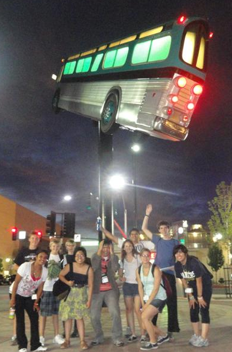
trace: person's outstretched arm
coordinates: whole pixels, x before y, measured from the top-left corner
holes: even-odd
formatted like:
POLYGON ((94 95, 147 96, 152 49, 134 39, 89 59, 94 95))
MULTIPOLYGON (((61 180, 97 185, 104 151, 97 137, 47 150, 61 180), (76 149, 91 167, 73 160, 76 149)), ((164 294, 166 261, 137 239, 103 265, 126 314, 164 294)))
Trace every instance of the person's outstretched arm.
POLYGON ((152 205, 150 204, 148 204, 146 208, 145 214, 143 222, 142 227, 143 232, 148 236, 151 241, 153 236, 153 235, 151 231, 148 229, 148 225, 149 217, 152 211, 152 205))
POLYGON ((102 231, 108 239, 109 239, 116 244, 118 244, 118 238, 111 233, 107 230, 105 228, 101 227, 102 231))

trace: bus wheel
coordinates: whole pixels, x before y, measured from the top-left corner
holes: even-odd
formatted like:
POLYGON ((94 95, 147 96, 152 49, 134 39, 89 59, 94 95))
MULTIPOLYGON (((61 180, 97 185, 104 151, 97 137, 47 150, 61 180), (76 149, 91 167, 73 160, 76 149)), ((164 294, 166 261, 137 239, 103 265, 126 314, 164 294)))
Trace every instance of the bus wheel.
POLYGON ((62 109, 61 110, 58 106, 60 97, 60 90, 56 90, 56 91, 53 97, 52 102, 52 109, 55 114, 58 114, 62 109))
POLYGON ((101 116, 101 131, 104 133, 109 134, 113 134, 119 127, 119 125, 115 122, 119 106, 119 98, 117 93, 115 92, 111 92, 106 101, 103 108, 101 116))

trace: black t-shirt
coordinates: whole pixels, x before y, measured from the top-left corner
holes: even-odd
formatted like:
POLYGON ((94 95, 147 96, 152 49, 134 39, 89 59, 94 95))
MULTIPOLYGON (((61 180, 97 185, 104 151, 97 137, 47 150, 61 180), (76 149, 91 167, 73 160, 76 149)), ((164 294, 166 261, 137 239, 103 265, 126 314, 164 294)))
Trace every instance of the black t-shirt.
POLYGON ((14 263, 18 265, 19 266, 24 263, 27 262, 33 261, 35 258, 39 250, 39 248, 35 249, 30 249, 26 247, 23 247, 18 253, 14 261, 14 263))
POLYGON ((202 263, 196 258, 191 256, 187 256, 187 261, 185 265, 183 265, 179 262, 175 262, 175 268, 176 276, 177 278, 184 279, 188 282, 188 286, 192 288, 194 293, 197 293, 196 278, 202 277, 202 282, 204 290, 205 289, 211 289, 211 275, 210 273, 202 263))

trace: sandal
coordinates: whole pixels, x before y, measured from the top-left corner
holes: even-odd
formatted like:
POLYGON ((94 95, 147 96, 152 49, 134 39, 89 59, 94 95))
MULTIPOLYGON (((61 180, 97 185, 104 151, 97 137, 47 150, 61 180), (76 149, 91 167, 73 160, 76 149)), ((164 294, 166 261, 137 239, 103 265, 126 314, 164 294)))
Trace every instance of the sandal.
POLYGON ((68 340, 64 340, 66 341, 62 344, 60 346, 61 349, 65 349, 70 347, 70 341, 68 340))
POLYGON ((81 341, 80 340, 80 345, 82 350, 85 350, 89 348, 89 347, 86 342, 85 340, 81 341))

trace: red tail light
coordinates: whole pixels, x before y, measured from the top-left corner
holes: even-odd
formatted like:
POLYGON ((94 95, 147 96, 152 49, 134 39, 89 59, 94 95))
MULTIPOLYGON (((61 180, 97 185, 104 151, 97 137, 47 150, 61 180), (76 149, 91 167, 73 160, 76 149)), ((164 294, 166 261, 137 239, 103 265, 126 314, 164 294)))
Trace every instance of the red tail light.
POLYGON ((188 122, 189 119, 187 115, 184 115, 182 119, 183 121, 184 122, 188 122))
POLYGON ((195 106, 194 103, 190 102, 188 102, 187 104, 187 108, 190 112, 191 111, 193 110, 195 106))
POLYGON ((203 87, 200 85, 198 84, 194 86, 192 90, 195 95, 201 95, 203 90, 203 87))
POLYGON ((181 77, 177 77, 175 80, 175 85, 179 88, 184 88, 186 86, 187 82, 185 77, 179 76, 181 77))
POLYGON ((184 23, 187 19, 187 17, 183 15, 181 16, 177 19, 177 23, 180 24, 184 24, 184 23))
POLYGON ((209 35, 209 39, 213 38, 214 33, 212 32, 210 32, 209 35))

